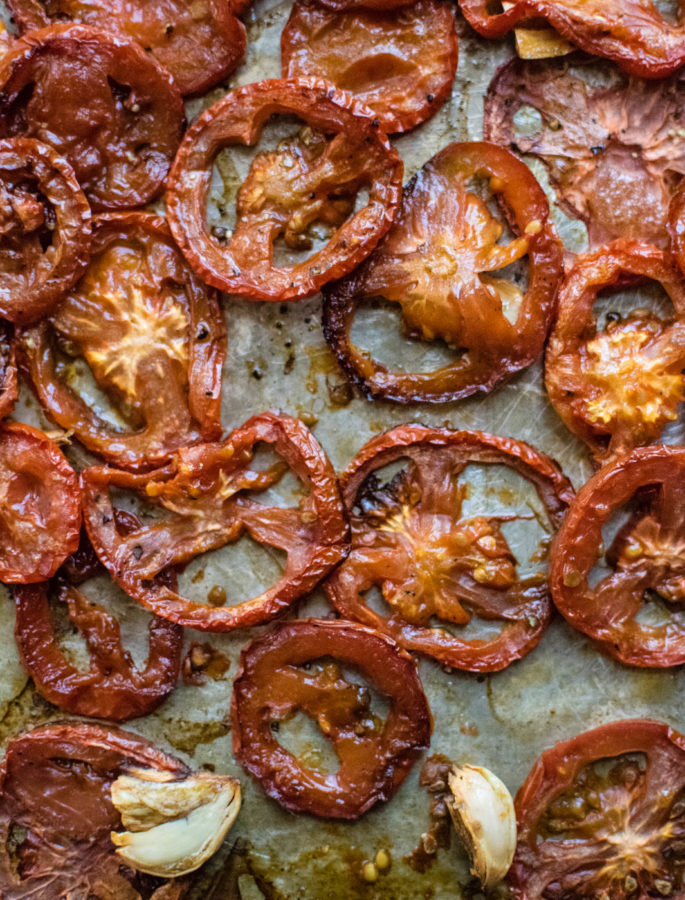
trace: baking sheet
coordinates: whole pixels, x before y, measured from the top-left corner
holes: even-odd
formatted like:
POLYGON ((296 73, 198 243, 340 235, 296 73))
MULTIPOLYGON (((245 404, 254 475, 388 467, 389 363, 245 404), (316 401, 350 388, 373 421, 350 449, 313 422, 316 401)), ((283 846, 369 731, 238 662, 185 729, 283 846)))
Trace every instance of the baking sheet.
MULTIPOLYGON (((378 806, 356 823, 336 823, 288 813, 268 799, 232 759, 229 715, 231 687, 239 652, 256 631, 214 636, 187 631, 187 642, 209 643, 231 662, 227 673, 199 687, 182 684, 153 716, 124 725, 197 766, 240 777, 245 795, 242 810, 213 873, 224 867, 223 877, 197 882, 191 897, 291 900, 458 898, 469 879, 466 859, 454 840, 422 875, 405 862, 429 825, 429 796, 417 784, 422 759, 391 802, 378 806), (389 852, 393 863, 373 885, 362 880, 362 865, 382 848, 389 852)), ((258 304, 224 298, 230 346, 224 376, 222 415, 227 431, 264 409, 281 408, 306 420, 338 469, 343 468, 370 436, 400 423, 411 422, 481 429, 526 440, 556 458, 577 488, 592 472, 585 450, 565 429, 544 395, 539 363, 488 396, 451 405, 400 407, 350 396, 321 335, 319 297, 298 304, 258 304)), ((585 639, 557 618, 533 654, 501 673, 486 677, 445 671, 429 660, 421 660, 420 672, 436 722, 430 754, 440 752, 460 762, 489 766, 514 792, 543 748, 588 728, 620 717, 653 716, 685 730, 683 671, 647 672, 628 669, 600 655, 585 639)), ((460 20, 460 63, 451 98, 432 121, 395 141, 410 177, 427 159, 452 140, 481 138, 482 99, 495 68, 512 54, 513 38, 489 44, 475 37, 460 20)), ((0 616, 0 737, 3 745, 18 732, 64 716, 36 695, 22 671, 11 636, 13 616, 12 600, 3 588, 0 616)), ((208 555, 190 565, 183 579, 199 600, 215 585, 247 591, 268 582, 280 559, 243 540, 240 544, 208 555)), ((279 76, 279 36, 291 3, 257 0, 249 15, 248 58, 229 85, 279 76)), ((115 604, 128 645, 137 660, 144 659, 147 615, 103 578, 86 586, 93 597, 115 604)), ((250 160, 243 150, 228 154, 215 182, 213 216, 225 205, 250 160)), ((502 501, 502 485, 476 471, 467 514, 493 513, 502 501)), ((373 309, 365 320, 367 348, 380 351, 406 346, 373 309)), ((296 720, 287 739, 315 761, 325 758, 325 743, 308 721, 296 720)), ((13 418, 53 430, 25 389, 13 418)), ((558 216, 569 248, 582 248, 582 229, 558 216)), ((329 613, 323 595, 317 594, 299 608, 299 615, 329 613)), ((530 555, 516 528, 506 533, 521 563, 530 555)), ((226 91, 222 87, 189 104, 189 118, 226 91)), ((611 299, 612 309, 644 304, 645 297, 634 294, 611 299)), ((62 639, 76 658, 84 658, 79 637, 67 632, 62 639)), ((295 128, 289 123, 275 126, 266 137, 271 143, 295 128)), ((74 465, 82 466, 88 457, 76 446, 65 446, 74 465)), ((681 422, 668 427, 667 440, 682 441, 681 422)), ((524 506, 532 500, 525 490, 516 501, 524 506)), ((423 365, 429 365, 432 351, 423 349, 423 365)))

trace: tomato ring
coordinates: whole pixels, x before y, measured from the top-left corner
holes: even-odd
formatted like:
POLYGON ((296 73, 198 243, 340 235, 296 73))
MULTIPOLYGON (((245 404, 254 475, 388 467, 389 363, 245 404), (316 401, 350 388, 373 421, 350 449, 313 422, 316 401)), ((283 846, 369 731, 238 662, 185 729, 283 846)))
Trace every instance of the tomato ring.
POLYGON ((36 321, 49 312, 76 281, 87 264, 90 240, 90 208, 70 166, 50 147, 30 138, 0 140, 0 202, 2 206, 2 248, 0 252, 0 315, 16 323, 26 324, 36 321))
POLYGON ((142 0, 96 0, 85 6, 73 0, 56 0, 47 5, 37 0, 8 0, 8 6, 21 33, 68 21, 81 23, 113 33, 125 39, 132 38, 144 47, 170 72, 183 96, 207 91, 236 69, 244 57, 246 42, 245 27, 234 17, 229 0, 207 0, 202 4, 193 6, 192 13, 187 5, 176 0, 158 5, 146 3, 142 0))
POLYGON ((635 241, 619 240, 594 252, 577 257, 559 292, 557 319, 546 348, 545 382, 550 401, 568 428, 586 443, 600 464, 637 446, 658 439, 667 421, 676 419, 685 386, 685 285, 669 255, 653 246, 635 241), (649 311, 638 311, 621 319, 616 317, 600 332, 592 309, 599 292, 619 285, 632 277, 653 279, 661 284, 673 303, 676 316, 666 320, 649 311))
POLYGON ((682 858, 679 848, 685 835, 685 821, 682 810, 685 787, 685 737, 661 722, 643 719, 618 721, 590 730, 543 752, 515 797, 518 826, 518 846, 508 878, 516 900, 566 900, 583 897, 623 899, 634 897, 682 896, 685 885, 682 858))
POLYGON ((78 547, 81 521, 81 507, 77 476, 57 446, 41 431, 23 424, 5 423, 0 431, 0 477, 2 500, 0 507, 0 532, 3 538, 0 548, 0 581, 25 584, 43 581, 53 576, 61 564, 78 547))
POLYGON ((94 548, 115 581, 129 594, 154 613, 176 623, 204 631, 225 631, 263 623, 283 612, 311 590, 347 552, 347 529, 334 471, 320 446, 300 420, 267 412, 249 420, 223 443, 207 444, 181 450, 167 467, 145 474, 136 475, 102 467, 87 468, 81 475, 85 524, 94 548), (236 541, 244 532, 258 542, 284 551, 289 555, 282 578, 257 597, 229 607, 213 607, 184 598, 159 580, 159 574, 200 554, 236 541), (170 519, 146 525, 123 536, 118 528, 109 491, 113 487, 136 491, 146 500, 174 513, 170 519), (261 491, 273 486, 289 468, 310 490, 298 507, 266 507, 245 496, 250 490, 261 491), (254 447, 257 443, 268 443, 285 462, 263 472, 249 469, 254 447))
POLYGON ((46 142, 69 162, 93 209, 100 210, 143 205, 159 194, 180 141, 185 119, 181 96, 169 73, 136 43, 84 25, 56 25, 34 31, 15 41, 9 54, 0 63, 0 137, 28 136, 46 142))
POLYGON ((532 363, 540 355, 552 318, 557 287, 562 273, 562 249, 551 221, 547 198, 528 168, 506 149, 482 142, 453 143, 434 156, 406 186, 398 218, 384 240, 360 270, 324 291, 323 323, 325 338, 347 376, 368 396, 399 402, 444 402, 491 390, 502 380, 532 363), (399 304, 408 336, 430 340, 438 337, 461 352, 459 359, 431 373, 392 371, 352 344, 349 332, 360 301, 375 296, 399 304), (466 191, 465 181, 476 176, 487 176, 492 190, 506 206, 517 237, 505 246, 497 243, 503 229, 479 197, 466 191), (479 275, 508 265, 528 253, 530 260, 529 285, 524 295, 510 282, 479 275), (522 297, 514 325, 504 315, 500 291, 522 297))
POLYGON ((310 619, 284 622, 252 642, 241 654, 240 668, 234 684, 231 712, 234 756, 272 798, 289 810, 334 818, 355 819, 378 802, 389 799, 404 781, 420 751, 429 745, 432 728, 431 714, 413 659, 387 637, 350 622, 310 619), (335 775, 305 766, 279 743, 271 726, 287 720, 300 710, 316 720, 340 759, 340 769, 335 775), (370 708, 368 691, 347 680, 337 663, 354 667, 392 706, 381 731, 370 708), (298 669, 325 657, 334 660, 320 671, 298 669))
POLYGON ((554 462, 525 443, 478 432, 461 432, 404 424, 374 438, 363 447, 341 477, 341 487, 352 529, 351 553, 324 585, 331 601, 341 615, 387 634, 406 650, 426 654, 446 666, 473 671, 499 671, 531 651, 539 643, 550 620, 551 606, 547 586, 534 576, 519 580, 513 555, 500 528, 500 517, 460 518, 465 486, 457 478, 469 463, 503 464, 534 484, 553 526, 558 527, 573 494, 573 488, 554 462), (473 617, 490 622, 503 621, 503 629, 495 636, 484 639, 453 634, 456 629, 467 624, 473 617), (373 473, 402 459, 411 461, 411 468, 382 487, 373 473), (381 615, 366 602, 364 592, 378 585, 391 614, 381 615), (429 624, 434 617, 450 622, 451 631, 429 624))
POLYGON ((12 326, 0 319, 0 420, 10 415, 14 408, 18 397, 18 387, 16 357, 16 344, 12 326))
POLYGON ((614 60, 625 72, 647 78, 661 78, 670 75, 685 63, 684 25, 680 23, 674 24, 668 21, 652 2, 646 4, 638 0, 585 0, 580 4, 575 0, 513 0, 511 7, 502 13, 490 13, 491 0, 459 0, 459 5, 466 20, 482 36, 493 38, 502 37, 527 18, 543 18, 563 37, 578 47, 593 55, 614 60))
POLYGON ((165 220, 147 213, 131 212, 95 217, 91 261, 85 274, 52 317, 22 332, 20 344, 21 363, 45 411, 63 428, 73 432, 85 447, 116 465, 132 469, 165 463, 180 447, 220 437, 221 372, 226 350, 225 324, 215 292, 202 284, 175 246, 165 220), (128 426, 127 430, 110 424, 68 383, 68 361, 80 358, 87 364, 100 390, 107 395, 128 426))
POLYGON ((281 56, 283 75, 289 78, 308 76, 323 78, 340 88, 351 92, 377 116, 381 127, 388 134, 407 131, 427 120, 437 112, 450 94, 457 68, 458 46, 454 9, 436 0, 420 0, 399 10, 381 11, 365 9, 331 10, 315 0, 296 0, 281 37, 281 56))
POLYGON ((280 301, 311 296, 330 280, 348 273, 369 254, 390 226, 399 203, 403 168, 401 160, 368 111, 349 95, 317 79, 267 80, 235 89, 204 112, 189 129, 178 152, 169 177, 167 200, 170 225, 176 241, 192 266, 205 281, 222 290, 252 299, 280 301), (293 114, 306 122, 311 131, 285 141, 276 151, 258 154, 237 197, 238 220, 232 236, 223 244, 209 232, 205 219, 213 162, 220 150, 233 144, 253 145, 258 141, 267 118, 277 114, 293 114), (288 267, 274 264, 274 242, 281 234, 290 248, 309 246, 308 227, 319 221, 334 229, 328 243, 305 260, 288 267), (361 186, 368 187, 370 197, 365 208, 353 213, 353 200, 361 186), (336 135, 327 143, 326 134, 336 135))
MULTIPOLYGON (((121 828, 121 817, 110 799, 110 787, 119 775, 133 768, 153 769, 180 778, 188 777, 190 770, 183 762, 157 749, 146 739, 126 731, 77 722, 39 727, 10 741, 0 767, 0 844, 4 851, 0 856, 0 892, 4 898, 111 897, 154 898, 160 881, 132 871, 116 854, 109 832, 121 828)), ((181 892, 173 891, 163 894, 169 900, 178 900, 181 892)))
POLYGON ((685 572, 682 549, 685 538, 685 503, 682 486, 685 481, 685 448, 654 446, 635 450, 602 469, 589 480, 576 497, 553 544, 550 574, 550 585, 555 605, 573 627, 588 635, 612 656, 629 665, 659 668, 685 663, 685 630, 677 613, 685 593, 685 572), (618 534, 604 557, 613 570, 592 587, 589 583, 589 576, 602 552, 602 530, 614 512, 635 498, 642 499, 635 513, 618 534), (656 624, 637 619, 651 593, 658 598, 663 620, 656 624))

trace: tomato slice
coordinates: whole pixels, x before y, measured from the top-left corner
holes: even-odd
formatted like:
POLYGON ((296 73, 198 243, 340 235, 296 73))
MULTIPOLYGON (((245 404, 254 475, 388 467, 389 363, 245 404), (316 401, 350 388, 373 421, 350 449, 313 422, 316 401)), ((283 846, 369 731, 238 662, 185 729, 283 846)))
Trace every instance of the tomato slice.
POLYGON ((288 809, 332 818, 355 819, 376 803, 390 798, 404 781, 420 751, 428 746, 433 725, 430 710, 413 660, 390 639, 374 631, 349 622, 311 619, 285 622, 252 642, 242 653, 231 706, 234 756, 261 785, 267 794, 288 809), (274 731, 300 711, 316 721, 339 759, 340 768, 334 775, 305 764, 280 744, 274 731), (352 667, 391 705, 384 722, 371 708, 369 690, 346 678, 341 666, 352 667))
POLYGON ((87 4, 74 0, 51 0, 47 4, 37 0, 7 0, 16 25, 23 32, 65 22, 78 22, 116 34, 126 39, 131 37, 148 50, 173 76, 182 94, 196 94, 208 90, 236 69, 244 57, 246 44, 245 27, 234 17, 229 0, 201 0, 190 5, 179 0, 166 0, 161 5, 143 0, 88 0, 87 4))
POLYGON ((165 221, 149 213, 133 212, 98 216, 94 221, 92 257, 86 273, 52 317, 23 332, 21 343, 22 362, 44 408, 59 425, 73 432, 86 447, 116 465, 133 468, 163 464, 180 447, 220 437, 221 371, 226 349, 225 326, 215 291, 206 288, 187 264, 174 243, 165 221), (107 395, 128 428, 104 420, 97 407, 76 390, 72 371, 77 360, 86 365, 100 389, 107 395))
POLYGON ((77 722, 40 727, 11 740, 0 768, 0 843, 4 851, 0 856, 0 892, 5 900, 28 900, 32 898, 125 898, 129 900, 178 900, 183 892, 183 882, 179 880, 177 888, 160 888, 161 880, 134 872, 119 859, 109 833, 122 827, 120 815, 111 802, 110 787, 119 775, 135 767, 154 770, 181 778, 191 773, 183 762, 159 750, 144 738, 122 730, 77 722))
POLYGON ((188 261, 204 280, 222 290, 252 299, 278 301, 304 298, 317 292, 324 283, 348 273, 366 257, 389 228, 399 203, 403 168, 401 160, 369 112, 350 95, 316 79, 267 80, 233 90, 207 110, 193 123, 182 143, 170 174, 167 201, 172 232, 188 261), (232 235, 215 237, 206 223, 207 200, 215 157, 225 146, 256 144, 266 121, 271 115, 295 115, 307 125, 272 151, 257 154, 236 199, 237 221, 232 235), (325 229, 330 239, 304 261, 278 266, 274 259, 274 245, 281 237, 289 250, 306 250, 312 246, 312 228, 325 229), (354 201, 362 188, 368 190, 368 203, 355 213, 354 201))
POLYGON ((547 20, 559 34, 580 48, 593 55, 614 60, 627 73, 649 78, 660 78, 670 75, 685 63, 684 27, 681 21, 674 23, 665 18, 651 0, 550 0, 513 0, 509 9, 500 13, 490 12, 494 4, 489 0, 458 0, 463 14, 471 26, 482 35, 488 37, 501 37, 524 20, 537 17, 547 20))
POLYGON ((683 496, 685 473, 685 448, 655 446, 638 449, 605 467, 588 481, 576 498, 553 545, 550 578, 550 585, 555 605, 573 626, 593 638, 606 652, 627 664, 649 667, 667 667, 685 663, 685 631, 680 610, 685 594, 685 503, 683 496), (638 505, 603 556, 611 571, 596 583, 590 583, 590 574, 603 553, 602 531, 613 515, 633 500, 638 505), (651 610, 656 616, 645 618, 651 610))
POLYGON ((681 276, 668 254, 646 243, 619 240, 592 253, 580 256, 561 286, 556 323, 547 346, 545 378, 549 398, 568 428, 588 445, 597 461, 601 463, 658 438, 667 422, 675 420, 685 387, 685 287, 681 276), (615 314, 604 328, 600 329, 593 311, 599 292, 619 286, 631 277, 650 278, 661 284, 672 302, 676 314, 669 319, 648 310, 639 310, 622 318, 615 314))
POLYGON ((540 355, 551 321, 558 282, 562 273, 562 249, 551 221, 546 196, 527 167, 504 148, 482 142, 452 144, 433 157, 406 186, 399 215, 383 242, 359 271, 324 292, 323 326, 326 339, 348 377, 369 396, 401 402, 444 402, 491 390, 500 381, 532 363, 540 355), (392 371, 352 344, 349 333, 359 303, 375 297, 400 305, 406 335, 426 341, 442 340, 459 354, 455 361, 431 373, 392 371), (467 188, 470 179, 488 178, 491 191, 506 205, 516 236, 506 244, 498 243, 504 229, 481 198, 467 188), (489 275, 527 256, 529 261, 528 287, 523 294, 514 282, 489 275), (516 321, 512 324, 503 312, 503 301, 518 301, 516 321))
POLYGON ((0 137, 31 136, 50 145, 69 162, 92 207, 98 210, 144 205, 160 192, 181 138, 184 121, 182 98, 170 74, 136 43, 84 25, 56 25, 34 31, 15 41, 9 54, 0 63, 0 137))
POLYGON ((207 444, 180 450, 168 467, 137 475, 95 466, 81 473, 86 527, 92 543, 114 580, 131 596, 153 612, 176 623, 204 631, 224 631, 263 623, 278 615, 310 591, 347 552, 347 529, 334 471, 314 437, 299 420, 266 412, 249 420, 223 443, 207 444), (184 598, 157 577, 172 566, 186 563, 196 556, 238 540, 243 533, 260 543, 287 553, 285 571, 278 582, 258 596, 233 606, 213 607, 184 598), (109 489, 117 487, 138 492, 146 501, 170 513, 166 518, 122 534, 117 525, 109 489), (268 507, 251 498, 250 492, 261 492, 276 484, 289 469, 309 489, 298 507, 268 507), (250 467, 257 444, 268 444, 284 461, 263 472, 250 467))
POLYGON ((30 138, 14 138, 0 142, 0 314, 11 321, 24 324, 36 321, 50 311, 77 279, 87 264, 90 239, 90 208, 70 166, 50 147, 30 138))
POLYGON ((18 391, 16 356, 16 349, 13 328, 7 323, 0 320, 0 420, 11 414, 17 401, 18 391))
POLYGON ((375 113, 382 129, 388 133, 404 132, 418 125, 436 113, 450 93, 457 69, 458 49, 454 9, 437 0, 420 0, 397 11, 380 11, 364 9, 333 11, 314 0, 296 0, 281 38, 283 74, 290 78, 309 75, 326 79, 342 89, 352 93, 375 113))
POLYGON ((553 527, 558 527, 574 491, 554 462, 525 443, 478 432, 462 432, 404 424, 374 438, 362 448, 342 476, 343 496, 351 523, 352 544, 349 556, 325 583, 327 594, 340 614, 390 635, 405 649, 429 655, 445 665, 471 671, 498 671, 532 650, 540 641, 552 614, 548 588, 540 576, 518 577, 516 561, 501 530, 502 522, 515 517, 489 516, 462 517, 461 509, 468 485, 459 477, 470 463, 507 466, 534 485, 553 527), (458 632, 471 623, 502 623, 502 628, 495 636, 469 636, 458 632), (378 587, 390 614, 383 615, 370 606, 365 595, 372 587, 378 587), (390 464, 402 461, 409 466, 384 485, 375 474, 390 464), (436 619, 445 624, 433 628, 436 619))
POLYGON ((625 900, 683 896, 685 869, 681 850, 685 836, 685 737, 664 724, 645 719, 617 721, 594 729, 544 751, 514 799, 518 823, 518 842, 516 855, 508 877, 517 900, 605 900, 625 900))
POLYGON ((77 476, 57 446, 42 432, 29 426, 12 423, 4 425, 0 431, 0 479, 2 502, 0 506, 0 581, 25 584, 44 581, 52 576, 67 557, 78 548, 81 520, 81 508, 77 476))

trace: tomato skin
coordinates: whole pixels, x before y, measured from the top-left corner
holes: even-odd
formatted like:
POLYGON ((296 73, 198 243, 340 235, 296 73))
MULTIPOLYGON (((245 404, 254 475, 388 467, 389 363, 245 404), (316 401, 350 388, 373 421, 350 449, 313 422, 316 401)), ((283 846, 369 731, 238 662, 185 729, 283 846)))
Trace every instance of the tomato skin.
MULTIPOLYGON (((559 795, 572 786, 582 769, 595 761, 605 761, 624 754, 644 753, 653 772, 651 794, 638 799, 642 807, 640 813, 649 831, 643 835, 645 846, 651 850, 648 840, 668 815, 665 798, 673 799, 685 783, 685 737, 663 723, 645 719, 613 721, 547 749, 535 764, 515 797, 518 828, 517 852, 507 878, 516 900, 541 900, 551 895, 546 890, 553 879, 574 873, 574 865, 590 875, 603 863, 608 870, 606 882, 602 885, 594 884, 594 892, 601 887, 613 892, 605 894, 615 900, 636 896, 635 891, 625 890, 622 883, 627 874, 633 875, 640 888, 639 898, 658 896, 662 893, 651 884, 645 885, 645 877, 652 881, 653 873, 630 868, 630 837, 626 838, 626 850, 621 844, 620 823, 641 823, 636 810, 630 809, 623 817, 620 809, 615 809, 614 827, 620 834, 603 833, 596 836, 597 851, 593 858, 591 840, 564 842, 557 839, 556 850, 553 843, 540 837, 539 826, 545 812, 559 795), (617 872, 624 852, 627 860, 624 878, 617 872)), ((567 897, 600 896, 600 893, 582 894, 586 882, 575 880, 576 892, 568 891, 567 897)), ((663 856, 655 854, 654 865, 670 866, 663 856)), ((582 817, 577 818, 578 829, 583 827, 582 817)), ((673 896, 682 896, 677 889, 673 896)), ((554 893, 555 898, 565 895, 554 893)))
MULTIPOLYGON (((403 552, 398 545, 390 555, 379 554, 375 569, 372 554, 383 531, 382 542, 386 550, 391 521, 364 491, 365 485, 381 468, 405 458, 417 465, 417 474, 411 479, 420 483, 421 499, 415 502, 414 513, 435 515, 430 526, 423 522, 412 542, 419 543, 426 557, 435 549, 437 557, 468 553, 464 546, 450 547, 439 523, 450 517, 449 534, 470 534, 460 516, 461 494, 456 478, 469 462, 506 465, 534 484, 553 524, 558 526, 574 494, 571 485, 554 462, 525 443, 478 432, 461 432, 404 424, 374 438, 362 448, 340 478, 343 497, 352 526, 352 543, 349 555, 324 584, 330 600, 341 615, 387 634, 406 650, 429 655, 445 666, 476 672, 497 672, 531 651, 539 643, 550 620, 552 608, 546 586, 533 579, 513 581, 505 591, 496 591, 486 582, 479 582, 470 571, 471 582, 465 595, 456 580, 445 594, 453 593, 486 620, 503 620, 504 626, 497 636, 484 640, 465 637, 415 621, 403 615, 402 605, 390 601, 390 615, 381 615, 364 602, 363 591, 369 587, 393 583, 389 572, 403 572, 403 552), (508 604, 504 614, 502 604, 508 604)), ((418 553, 409 554, 409 571, 419 568, 418 553)), ((426 575, 438 579, 438 563, 426 575)), ((412 583, 412 596, 418 594, 412 583)), ((388 484, 383 493, 392 492, 388 484)), ((438 606, 437 617, 443 619, 438 606)))
POLYGON ((458 47, 454 10, 436 0, 421 0, 399 11, 386 12, 364 9, 337 12, 328 9, 316 0, 297 0, 281 36, 282 71, 287 78, 313 76, 324 78, 355 95, 375 113, 383 130, 389 134, 410 130, 433 116, 449 96, 457 69, 458 47))
MULTIPOLYGON (((348 273, 369 254, 390 226, 399 203, 403 166, 399 157, 373 119, 369 111, 348 94, 321 80, 320 79, 268 80, 234 89, 203 113, 189 129, 179 149, 169 177, 167 195, 169 221, 175 240, 194 269, 206 282, 222 290, 253 300, 283 301, 311 296, 330 280, 348 273), (285 183, 278 199, 284 210, 268 205, 239 217, 233 236, 223 247, 208 231, 205 219, 213 162, 220 149, 234 144, 255 145, 269 116, 293 114, 315 129, 336 135, 324 153, 339 153, 344 159, 335 161, 336 171, 343 165, 353 173, 352 181, 369 182, 369 204, 335 230, 327 244, 305 261, 291 266, 275 266, 272 242, 290 217, 297 217, 299 200, 313 195, 325 213, 330 193, 330 171, 312 168, 314 181, 285 183), (291 194, 296 188, 303 195, 291 194), (283 214, 284 222, 274 217, 283 214)), ((257 157, 242 191, 254 176, 257 157)))
POLYGON ((235 682, 231 710, 234 755, 270 796, 287 809, 333 818, 356 819, 378 802, 389 799, 404 781, 420 750, 428 747, 432 728, 431 714, 413 660, 388 637, 350 622, 310 619, 282 622, 244 648, 235 682), (315 661, 325 656, 356 668, 392 705, 382 733, 359 735, 353 728, 353 714, 338 691, 339 702, 320 705, 319 695, 337 693, 328 685, 309 684, 305 673, 300 682, 283 671, 315 661), (298 710, 306 710, 311 716, 333 720, 328 735, 339 754, 342 769, 333 777, 305 767, 278 743, 270 722, 285 719, 298 710))

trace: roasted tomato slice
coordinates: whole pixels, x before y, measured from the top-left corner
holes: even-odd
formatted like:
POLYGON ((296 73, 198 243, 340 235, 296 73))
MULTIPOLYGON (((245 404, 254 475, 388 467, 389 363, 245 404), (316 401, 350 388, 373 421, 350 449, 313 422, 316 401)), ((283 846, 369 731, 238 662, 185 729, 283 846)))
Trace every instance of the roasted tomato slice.
POLYGON ((587 482, 574 501, 553 545, 550 584, 555 605, 573 626, 593 638, 607 652, 622 662, 638 666, 661 667, 679 665, 685 662, 685 628, 682 617, 682 606, 685 601, 685 448, 655 446, 638 449, 602 469, 587 482), (603 529, 632 504, 632 513, 604 553, 603 529), (599 581, 592 572, 598 562, 602 562, 599 581))
POLYGON ((579 256, 560 289, 557 319, 547 347, 545 381, 550 400, 568 428, 587 444, 599 463, 658 438, 667 422, 677 419, 677 409, 683 398, 685 359, 685 287, 681 275, 667 254, 653 246, 633 241, 618 241, 592 253, 579 256), (640 309, 622 317, 614 313, 600 330, 593 309, 599 293, 631 278, 649 278, 661 283, 676 310, 672 318, 663 318, 650 310, 640 309))
POLYGON ((79 22, 128 38, 133 38, 150 52, 173 76, 182 94, 187 95, 208 90, 237 68, 244 56, 246 43, 245 28, 235 17, 228 0, 201 0, 190 5, 182 0, 166 0, 162 3, 150 3, 145 0, 90 0, 85 4, 76 0, 7 0, 14 19, 22 32, 68 21, 79 22))
POLYGON ((664 724, 645 719, 618 721, 596 728, 543 752, 514 799, 518 823, 518 842, 516 855, 508 877, 515 896, 519 900, 643 900, 660 897, 682 898, 685 887, 685 867, 682 850, 685 833, 685 737, 664 724))
POLYGON ((335 12, 313 0, 297 0, 282 34, 282 72, 289 78, 309 75, 326 79, 342 89, 352 93, 375 113, 382 129, 388 133, 403 132, 416 126, 436 113, 450 93, 457 67, 458 49, 454 9, 438 0, 420 0, 400 10, 387 12, 359 9, 335 12))
POLYGON ((82 472, 86 527, 97 553, 113 577, 127 593, 155 613, 177 623, 205 631, 225 631, 269 621, 311 590, 346 553, 347 528, 333 468, 311 434, 299 420, 267 413, 251 419, 222 442, 181 450, 167 467, 147 474, 136 475, 97 466, 82 472), (260 544, 282 550, 288 555, 283 576, 276 584, 257 597, 233 606, 213 607, 184 598, 157 577, 172 566, 186 563, 196 556, 238 540, 244 533, 260 544), (111 487, 136 491, 148 502, 167 512, 167 517, 124 534, 118 526, 110 496, 111 487), (309 489, 297 507, 270 507, 253 500, 249 493, 264 491, 278 482, 289 470, 309 489), (250 466, 258 444, 268 444, 283 461, 261 471, 250 466))
POLYGON ((0 479, 2 502, 0 506, 0 581, 25 584, 44 581, 52 576, 68 556, 78 548, 81 519, 81 508, 77 476, 57 446, 42 432, 28 425, 4 424, 0 432, 0 479))
POLYGON ((325 337, 347 375, 368 395, 404 403, 414 401, 443 402, 490 390, 501 380, 527 366, 540 355, 551 320, 558 283, 562 273, 562 248, 550 220, 547 198, 528 168, 507 150, 486 142, 452 144, 431 159, 406 187, 397 220, 379 247, 358 271, 325 291, 323 319, 325 337), (358 304, 375 297, 400 305, 406 335, 426 341, 441 340, 459 355, 454 361, 436 371, 424 373, 392 371, 351 343, 350 331, 358 304), (516 236, 504 244, 499 242, 504 229, 483 200, 469 189, 470 179, 489 179, 490 190, 507 206, 516 236), (489 275, 527 256, 529 262, 528 287, 523 293, 513 281, 489 275), (504 306, 518 307, 513 323, 505 314, 504 306))
POLYGON ((685 97, 685 83, 678 77, 652 82, 601 69, 602 80, 598 82, 599 65, 591 62, 523 62, 516 59, 504 65, 491 83, 485 103, 484 134, 488 140, 540 158, 548 170, 562 208, 572 217, 583 219, 591 248, 617 238, 643 238, 664 247, 669 242, 666 228, 670 198, 685 172, 685 143, 681 136, 685 97))
POLYGON ((623 69, 631 74, 649 78, 661 78, 673 73, 685 63, 684 25, 667 20, 651 0, 513 0, 506 11, 492 14, 491 7, 499 5, 489 0, 458 0, 462 13, 474 29, 485 37, 500 37, 508 32, 523 20, 534 18, 545 18, 563 37, 592 55, 612 59, 623 69))
POLYGON ((87 264, 90 239, 90 208, 70 166, 49 146, 30 138, 0 139, 0 314, 11 321, 24 324, 36 321, 52 309, 62 296, 76 281, 87 264))
POLYGON ((18 394, 17 372, 15 342, 13 328, 7 323, 0 320, 0 419, 10 415, 15 406, 18 394))
POLYGON ((235 681, 232 708, 233 751, 238 761, 258 780, 268 795, 290 810, 334 818, 355 819, 379 801, 387 800, 400 787, 419 753, 428 746, 432 729, 431 715, 414 662, 394 641, 374 631, 349 622, 310 619, 282 623, 250 644, 241 654, 241 666, 235 681), (300 711, 316 721, 325 737, 332 745, 341 766, 334 775, 307 764, 280 744, 276 730, 300 711), (391 706, 384 721, 372 707, 369 689, 345 677, 343 667, 352 667, 391 706))
POLYGON ((73 432, 88 449, 123 467, 153 466, 165 461, 180 447, 220 437, 221 368, 225 355, 225 326, 215 292, 202 284, 178 250, 163 219, 146 213, 133 212, 105 215, 95 218, 91 262, 85 274, 52 317, 23 332, 21 347, 22 362, 44 408, 59 425, 73 432), (80 383, 73 370, 78 361, 86 369, 120 414, 120 425, 106 421, 78 388, 80 383))
POLYGON ((550 459, 523 442, 476 432, 460 432, 406 424, 372 439, 359 453, 342 476, 343 496, 353 529, 350 555, 326 582, 327 593, 340 614, 391 635, 403 648, 429 655, 445 665, 471 671, 498 671, 532 650, 540 640, 549 621, 551 610, 548 589, 541 576, 518 577, 517 564, 500 526, 517 515, 462 517, 462 505, 469 485, 459 478, 470 463, 507 466, 534 485, 553 528, 558 526, 573 493, 570 483, 550 459), (467 624, 503 624, 497 635, 459 634, 467 624), (370 607, 365 594, 377 586, 390 614, 384 615, 370 607), (409 465, 383 485, 376 474, 386 466, 400 462, 409 465))
POLYGON ((193 267, 205 281, 225 291, 254 299, 278 301, 311 296, 330 280, 348 273, 369 254, 390 226, 399 202, 403 164, 369 111, 348 94, 316 79, 266 80, 235 89, 204 112, 187 132, 172 168, 167 196, 170 224, 176 240, 193 267), (207 201, 215 158, 228 145, 256 145, 266 121, 272 115, 293 115, 306 122, 306 128, 282 141, 275 150, 257 154, 236 199, 237 221, 230 236, 224 228, 210 230, 207 223, 207 201), (288 250, 309 250, 314 237, 312 229, 328 238, 322 247, 293 265, 278 265, 274 259, 275 244, 281 237, 288 250), (355 200, 362 190, 368 190, 368 202, 355 213, 355 200))
POLYGON ((122 730, 75 722, 41 727, 10 740, 0 769, 0 894, 7 900, 78 898, 142 900, 176 900, 183 894, 183 881, 162 887, 159 879, 133 872, 116 854, 109 832, 122 828, 121 816, 111 801, 110 788, 115 779, 133 769, 151 769, 160 774, 181 779, 191 773, 183 762, 157 749, 144 738, 122 730))
POLYGON ((54 25, 25 35, 14 43, 10 52, 0 63, 0 137, 31 136, 49 144, 72 165, 77 179, 94 209, 111 209, 142 205, 159 194, 181 138, 184 121, 182 97, 168 72, 136 43, 84 25, 54 25))

